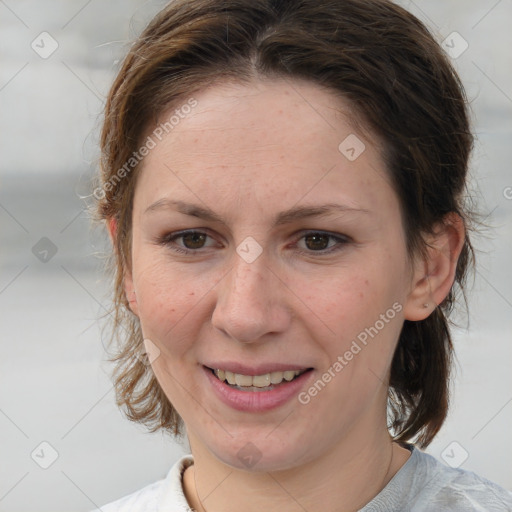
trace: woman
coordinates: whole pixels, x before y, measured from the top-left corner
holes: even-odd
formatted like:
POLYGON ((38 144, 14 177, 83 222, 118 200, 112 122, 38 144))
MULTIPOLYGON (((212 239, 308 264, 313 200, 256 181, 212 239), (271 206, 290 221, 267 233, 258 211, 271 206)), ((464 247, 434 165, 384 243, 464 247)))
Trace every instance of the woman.
POLYGON ((472 473, 447 467, 420 450, 430 443, 446 419, 452 347, 447 318, 472 264, 471 215, 464 204, 467 165, 472 143, 464 91, 448 60, 423 25, 408 12, 386 0, 177 0, 158 14, 131 48, 110 91, 103 126, 101 183, 95 193, 100 218, 106 221, 115 250, 115 329, 120 341, 115 378, 118 401, 130 419, 187 438, 192 452, 171 467, 168 477, 105 507, 103 511, 161 510, 184 511, 379 511, 512 510, 512 498, 506 490, 472 473))

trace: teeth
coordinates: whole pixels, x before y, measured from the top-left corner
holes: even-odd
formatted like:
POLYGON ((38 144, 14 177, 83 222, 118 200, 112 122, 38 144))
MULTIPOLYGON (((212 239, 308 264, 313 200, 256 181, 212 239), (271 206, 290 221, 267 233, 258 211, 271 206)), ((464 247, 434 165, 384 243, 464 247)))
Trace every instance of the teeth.
POLYGON ((252 377, 252 385, 260 388, 269 386, 271 383, 271 373, 266 373, 268 374, 260 375, 252 377))
POLYGON ((283 372, 273 372, 270 374, 271 378, 271 383, 273 384, 277 384, 281 382, 283 380, 284 376, 283 372))
POLYGON ((255 387, 262 388, 270 386, 272 384, 276 385, 281 383, 283 380, 290 381, 306 370, 302 370, 279 372, 273 372, 261 375, 252 376, 239 374, 215 368, 214 373, 222 382, 226 380, 231 385, 235 385, 241 387, 255 387))
POLYGON ((297 371, 297 373, 294 371, 285 371, 284 374, 284 379, 288 381, 291 381, 298 373, 297 371))
POLYGON ((235 374, 235 381, 237 386, 252 386, 252 384, 253 378, 250 376, 238 374, 235 374))

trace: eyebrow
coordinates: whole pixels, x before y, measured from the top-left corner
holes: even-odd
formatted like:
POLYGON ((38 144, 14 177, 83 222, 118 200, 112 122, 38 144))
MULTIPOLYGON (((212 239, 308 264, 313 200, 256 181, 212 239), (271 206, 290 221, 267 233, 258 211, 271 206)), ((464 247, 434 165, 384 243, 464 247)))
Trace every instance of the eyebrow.
MULTIPOLYGON (((332 203, 315 206, 300 206, 289 209, 279 213, 274 220, 273 227, 289 223, 294 221, 312 217, 326 216, 335 213, 346 213, 350 212, 370 214, 372 211, 362 208, 356 208, 345 205, 332 203)), ((221 223, 227 225, 226 220, 209 208, 177 200, 173 200, 162 198, 150 205, 144 212, 144 214, 150 213, 161 210, 170 209, 176 210, 180 213, 209 221, 221 223)))

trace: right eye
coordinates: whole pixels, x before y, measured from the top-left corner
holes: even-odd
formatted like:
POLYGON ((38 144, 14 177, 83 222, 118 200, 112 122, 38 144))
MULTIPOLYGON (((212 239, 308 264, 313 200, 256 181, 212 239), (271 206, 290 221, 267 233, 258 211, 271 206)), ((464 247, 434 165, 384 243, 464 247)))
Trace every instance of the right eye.
POLYGON ((187 230, 185 231, 171 233, 164 235, 158 239, 158 243, 167 247, 176 252, 184 254, 190 254, 196 252, 205 247, 206 240, 211 238, 207 233, 196 230, 187 230), (181 240, 181 244, 176 243, 177 240, 181 240))

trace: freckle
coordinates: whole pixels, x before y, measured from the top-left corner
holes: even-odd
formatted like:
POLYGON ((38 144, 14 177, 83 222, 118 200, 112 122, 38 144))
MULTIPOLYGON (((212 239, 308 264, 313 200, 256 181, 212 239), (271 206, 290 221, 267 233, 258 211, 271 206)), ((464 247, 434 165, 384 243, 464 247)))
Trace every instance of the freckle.
POLYGON ((188 295, 192 296, 195 295, 195 292, 192 292, 188 295))
POLYGON ((365 285, 368 286, 369 285, 369 281, 367 280, 365 280, 365 285))
POLYGON ((362 292, 359 294, 360 298, 363 298, 364 296, 364 295, 362 292))

